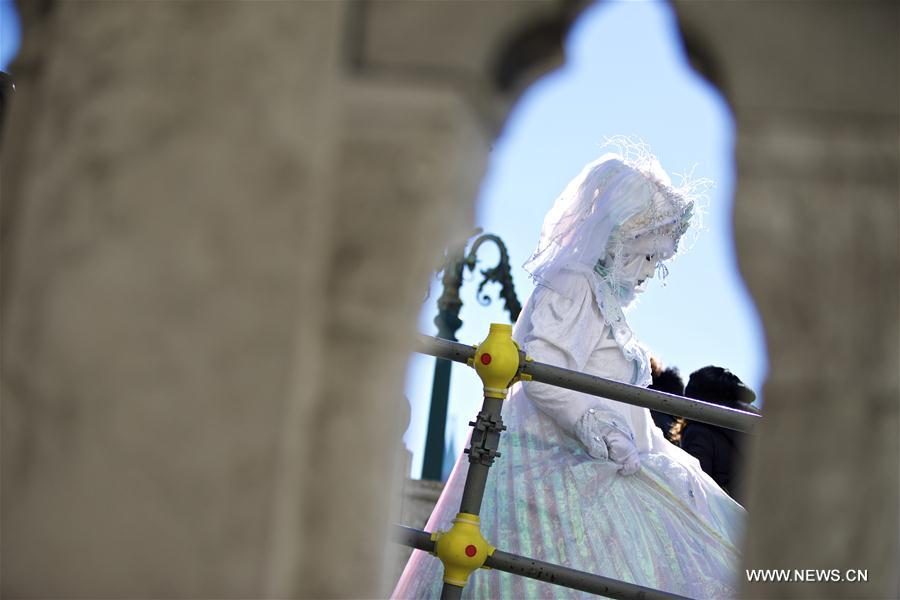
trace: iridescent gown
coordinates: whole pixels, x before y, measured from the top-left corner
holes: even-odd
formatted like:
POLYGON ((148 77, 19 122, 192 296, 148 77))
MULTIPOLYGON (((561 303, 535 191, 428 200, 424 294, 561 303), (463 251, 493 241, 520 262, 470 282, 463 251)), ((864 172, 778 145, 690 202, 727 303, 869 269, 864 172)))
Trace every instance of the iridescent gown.
MULTIPOLYGON (((695 459, 667 441, 644 409, 535 383, 515 385, 502 411, 508 430, 501 435, 500 456, 491 468, 481 512, 482 531, 488 542, 505 551, 695 598, 724 598, 736 595, 738 548, 745 512, 703 472, 695 459), (641 457, 641 471, 629 476, 619 475, 617 463, 592 457, 571 425, 585 413, 609 415, 632 435, 641 457)), ((591 274, 569 272, 551 289, 539 286, 529 300, 515 330, 515 338, 534 359, 638 385, 647 385, 642 367, 626 357, 598 308, 591 274)), ((538 598, 587 597, 591 595, 493 570, 475 571, 463 593, 464 598, 538 598)), ((434 556, 415 550, 393 594, 399 598, 439 598, 443 566, 434 556)), ((458 509, 468 467, 467 455, 460 456, 426 527, 427 531, 448 530, 458 509)))

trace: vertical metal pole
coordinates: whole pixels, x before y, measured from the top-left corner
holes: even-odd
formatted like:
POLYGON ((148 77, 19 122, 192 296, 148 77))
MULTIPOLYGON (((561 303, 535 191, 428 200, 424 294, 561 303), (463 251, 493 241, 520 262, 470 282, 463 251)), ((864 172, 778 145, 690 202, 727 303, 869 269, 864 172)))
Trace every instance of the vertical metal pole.
POLYGON ((469 423, 473 428, 470 445, 465 451, 469 456, 469 467, 461 501, 459 512, 479 515, 489 470, 495 458, 501 456, 498 451, 500 434, 505 428, 501 420, 502 399, 485 397, 482 409, 478 414, 475 421, 469 423))
MULTIPOLYGON (((449 394, 451 368, 452 362, 442 359, 437 359, 435 368, 429 417, 423 461, 422 479, 440 481, 442 477, 449 394)), ((464 246, 448 255, 443 271, 443 292, 437 302, 439 311, 433 322, 438 328, 438 337, 456 342, 455 334, 462 325, 459 315, 462 304, 459 294, 464 268, 464 246)))
MULTIPOLYGON (((501 432, 506 429, 502 422, 501 413, 503 399, 484 396, 483 408, 478 414, 475 421, 469 423, 473 428, 470 445, 465 451, 469 457, 469 467, 460 504, 459 512, 479 516, 489 470, 495 458, 501 456, 498 451, 501 432)), ((440 599, 445 600, 456 600, 461 598, 463 587, 444 582, 440 599)))
POLYGON ((461 598, 463 588, 449 583, 444 582, 442 588, 441 597, 440 595, 441 600, 460 600, 461 598))
POLYGON ((442 475, 446 441, 445 436, 448 408, 450 379, 452 362, 445 359, 438 358, 435 365, 428 425, 421 478, 427 480, 441 481, 442 475))
POLYGON ((451 599, 459 597, 471 573, 484 565, 493 548, 481 533, 479 516, 489 469, 497 457, 501 432, 506 429, 502 422, 501 411, 509 386, 519 374, 524 356, 512 338, 512 325, 492 323, 487 337, 477 348, 469 364, 474 367, 483 383, 484 399, 481 411, 469 425, 473 426, 469 447, 464 451, 468 456, 469 466, 458 513, 449 531, 436 533, 435 553, 444 565, 444 584, 442 598, 451 599))

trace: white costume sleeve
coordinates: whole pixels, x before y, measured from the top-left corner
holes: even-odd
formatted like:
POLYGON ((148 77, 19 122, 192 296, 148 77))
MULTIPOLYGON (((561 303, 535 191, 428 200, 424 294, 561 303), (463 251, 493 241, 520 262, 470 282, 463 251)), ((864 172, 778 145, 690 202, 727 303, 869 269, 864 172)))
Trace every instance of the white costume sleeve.
MULTIPOLYGON (((598 346, 606 330, 606 325, 597 305, 588 279, 582 273, 564 272, 554 282, 554 289, 543 287, 536 290, 530 315, 531 321, 522 340, 525 352, 536 361, 583 372, 591 354, 598 346)), ((597 397, 537 382, 525 382, 523 386, 528 397, 539 409, 553 419, 569 435, 579 440, 594 458, 612 460, 622 465, 622 474, 634 473, 639 467, 638 454, 633 442, 634 437, 624 418, 597 397)))

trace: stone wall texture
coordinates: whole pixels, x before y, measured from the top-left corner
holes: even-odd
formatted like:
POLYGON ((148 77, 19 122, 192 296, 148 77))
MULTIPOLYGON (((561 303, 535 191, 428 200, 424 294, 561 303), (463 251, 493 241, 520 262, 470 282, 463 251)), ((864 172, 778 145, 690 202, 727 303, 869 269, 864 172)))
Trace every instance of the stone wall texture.
POLYGON ((745 568, 868 570, 868 582, 746 583, 743 592, 747 598, 900 598, 898 541, 900 537, 898 479, 900 472, 900 384, 898 380, 898 267, 900 132, 899 62, 900 5, 893 2, 764 2, 707 3, 675 2, 682 29, 696 65, 724 91, 737 120, 735 228, 740 267, 765 325, 770 367, 764 391, 764 422, 752 453, 745 568))

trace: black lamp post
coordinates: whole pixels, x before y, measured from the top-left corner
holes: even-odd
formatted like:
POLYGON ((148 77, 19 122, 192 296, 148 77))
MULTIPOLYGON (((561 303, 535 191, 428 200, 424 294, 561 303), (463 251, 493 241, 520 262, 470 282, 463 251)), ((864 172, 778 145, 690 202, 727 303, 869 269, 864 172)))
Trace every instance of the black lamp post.
MULTIPOLYGON (((479 236, 472 242, 471 247, 466 254, 467 242, 456 248, 447 251, 441 268, 443 292, 438 301, 438 313, 434 320, 438 330, 437 337, 457 342, 455 335, 462 324, 459 315, 463 303, 460 296, 464 268, 474 272, 479 248, 486 242, 493 242, 499 250, 500 259, 495 267, 480 271, 483 279, 477 290, 478 302, 486 306, 491 300, 488 295, 482 293, 486 284, 493 282, 501 285, 501 297, 512 322, 516 321, 521 311, 521 306, 516 295, 510 269, 509 258, 506 246, 498 236, 491 234, 483 234, 479 228, 474 234, 479 236)), ((440 480, 442 476, 451 367, 452 363, 444 359, 436 359, 431 402, 422 473, 422 479, 440 480)))

